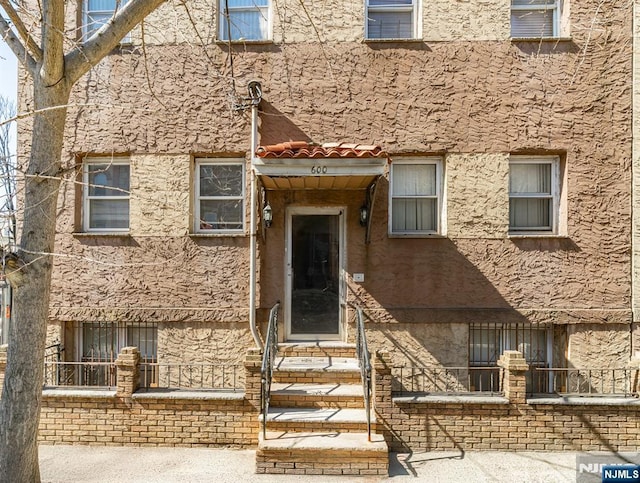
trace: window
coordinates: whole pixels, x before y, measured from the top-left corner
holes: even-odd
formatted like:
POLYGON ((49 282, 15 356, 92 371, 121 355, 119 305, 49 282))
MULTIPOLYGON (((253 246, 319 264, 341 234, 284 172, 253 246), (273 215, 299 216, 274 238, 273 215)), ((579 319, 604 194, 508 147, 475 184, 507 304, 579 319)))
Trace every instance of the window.
MULTIPOLYGON (((500 356, 507 350, 516 350, 522 353, 530 368, 546 368, 552 366, 552 332, 549 327, 524 324, 476 323, 469 326, 469 367, 486 368, 495 367, 500 356)), ((479 369, 471 372, 474 388, 491 388, 496 391, 496 380, 491 380, 492 370, 479 369)), ((527 386, 529 393, 536 392, 541 392, 546 385, 544 378, 532 378, 531 372, 527 376, 527 386)))
POLYGON ((75 328, 78 332, 76 336, 79 340, 79 360, 87 362, 111 362, 115 361, 121 349, 128 346, 134 346, 139 349, 142 362, 155 362, 157 358, 157 325, 153 323, 138 323, 125 325, 108 322, 85 322, 75 328))
POLYGON ((242 232, 244 228, 244 200, 245 180, 244 176, 245 166, 244 160, 214 161, 199 158, 196 162, 195 217, 195 231, 204 233, 211 232, 233 233, 242 232))
POLYGON ((367 22, 365 35, 367 39, 411 39, 416 37, 416 7, 415 0, 366 0, 367 11, 366 16, 367 22))
POLYGON ((509 184, 509 232, 540 232, 553 233, 557 232, 559 199, 559 161, 557 157, 527 157, 513 156, 510 161, 509 184))
MULTIPOLYGON (((85 15, 84 22, 85 38, 89 37, 110 20, 113 16, 123 5, 127 3, 127 0, 85 0, 85 15)), ((129 41, 128 36, 122 41, 129 41)))
POLYGON ((553 37, 558 36, 559 24, 559 0, 511 0, 511 37, 534 38, 553 37))
POLYGON ((219 21, 219 38, 223 40, 241 41, 246 40, 265 40, 269 38, 269 0, 220 0, 221 4, 219 11, 221 12, 221 17, 219 21))
POLYGON ((441 176, 442 164, 440 158, 426 158, 428 159, 396 160, 391 164, 391 179, 389 221, 390 233, 396 235, 411 235, 432 234, 440 232, 441 193, 441 176))
POLYGON ((98 161, 93 160, 85 163, 83 171, 83 194, 84 230, 91 232, 104 232, 129 231, 129 204, 130 168, 128 160, 110 158, 98 161))

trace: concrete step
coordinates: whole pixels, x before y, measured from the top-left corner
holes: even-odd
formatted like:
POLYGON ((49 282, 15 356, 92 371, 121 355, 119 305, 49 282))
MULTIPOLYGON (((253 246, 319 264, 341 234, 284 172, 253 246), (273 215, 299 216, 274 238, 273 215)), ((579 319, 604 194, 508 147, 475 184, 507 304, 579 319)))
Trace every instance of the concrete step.
POLYGON ((260 433, 256 459, 256 473, 340 475, 369 475, 388 476, 388 447, 381 435, 372 434, 372 442, 367 441, 367 432, 348 433, 336 432, 315 432, 311 433, 298 431, 284 432, 268 431, 265 440, 260 433))
MULTIPOLYGON (((340 408, 276 407, 270 407, 267 416, 267 430, 279 431, 334 432, 362 432, 367 430, 366 410, 362 409, 348 408, 344 409, 340 408)), ((375 414, 371 414, 371 424, 372 432, 376 430, 375 414)), ((260 422, 263 416, 260 415, 260 422)))
POLYGON ((335 341, 329 342, 292 342, 282 343, 278 345, 278 354, 282 356, 289 357, 355 357, 356 352, 356 348, 355 344, 335 341))
POLYGON ((275 362, 274 373, 274 381, 280 383, 305 383, 324 384, 333 383, 356 384, 361 380, 360 369, 358 365, 358 360, 354 358, 336 357, 278 357, 275 362))
POLYGON ((312 407, 335 408, 363 408, 364 404, 363 389, 361 384, 321 384, 273 383, 271 387, 271 404, 275 407, 312 407))

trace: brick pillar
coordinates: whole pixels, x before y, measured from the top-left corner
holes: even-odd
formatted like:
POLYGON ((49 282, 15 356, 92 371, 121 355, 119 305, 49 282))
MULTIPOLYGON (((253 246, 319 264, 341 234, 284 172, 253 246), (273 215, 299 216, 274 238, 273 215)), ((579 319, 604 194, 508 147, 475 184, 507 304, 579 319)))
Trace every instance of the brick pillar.
POLYGON ((392 388, 392 378, 390 357, 388 352, 383 350, 377 350, 374 355, 372 380, 373 386, 373 406, 375 410, 377 423, 377 432, 383 434, 388 444, 393 444, 394 440, 394 433, 392 429, 393 415, 392 388))
POLYGON ((498 366, 504 368, 503 389, 505 395, 512 404, 522 404, 526 403, 526 373, 529 367, 522 353, 518 351, 506 350, 501 356, 497 363, 498 366))
POLYGON ((258 348, 248 350, 244 360, 245 374, 245 398, 259 413, 260 409, 261 387, 261 375, 262 353, 258 348))
POLYGON ((139 382, 139 370, 140 354, 137 347, 125 347, 121 349, 115 362, 117 370, 117 387, 116 394, 120 397, 130 397, 137 390, 139 382))
POLYGON ((4 382, 6 366, 7 362, 7 345, 1 345, 0 348, 0 397, 4 382))

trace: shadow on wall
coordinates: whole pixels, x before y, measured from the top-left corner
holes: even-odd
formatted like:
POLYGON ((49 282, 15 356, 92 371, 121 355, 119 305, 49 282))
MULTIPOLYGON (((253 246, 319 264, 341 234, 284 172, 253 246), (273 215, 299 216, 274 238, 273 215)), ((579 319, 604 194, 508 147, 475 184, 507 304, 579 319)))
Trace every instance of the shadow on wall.
POLYGON ((260 115, 263 120, 260 126, 260 144, 264 145, 275 144, 291 140, 312 142, 312 140, 300 127, 292 122, 291 119, 276 108, 268 100, 263 99, 260 104, 260 115))

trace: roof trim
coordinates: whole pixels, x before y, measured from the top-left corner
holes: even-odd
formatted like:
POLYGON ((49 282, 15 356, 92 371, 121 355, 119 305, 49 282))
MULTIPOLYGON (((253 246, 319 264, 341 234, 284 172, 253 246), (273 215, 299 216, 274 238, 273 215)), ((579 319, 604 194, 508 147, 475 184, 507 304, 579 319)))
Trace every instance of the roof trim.
POLYGON ((383 150, 381 146, 377 145, 356 144, 350 143, 326 143, 321 145, 305 142, 307 141, 291 141, 272 145, 259 146, 255 153, 258 158, 274 158, 278 159, 289 158, 304 158, 308 159, 329 158, 388 158, 388 153, 383 150))

